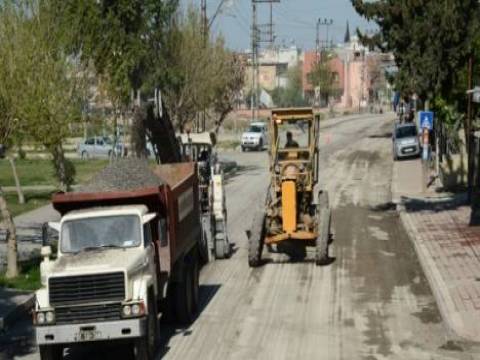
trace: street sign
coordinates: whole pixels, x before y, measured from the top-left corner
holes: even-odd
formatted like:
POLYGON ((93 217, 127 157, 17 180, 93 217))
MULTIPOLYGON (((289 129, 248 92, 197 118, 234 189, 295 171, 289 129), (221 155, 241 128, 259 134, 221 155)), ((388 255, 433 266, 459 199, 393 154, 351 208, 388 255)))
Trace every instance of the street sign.
POLYGON ((422 129, 427 128, 425 129, 431 130, 433 129, 434 117, 434 113, 430 111, 423 111, 419 112, 419 118, 420 128, 422 129))

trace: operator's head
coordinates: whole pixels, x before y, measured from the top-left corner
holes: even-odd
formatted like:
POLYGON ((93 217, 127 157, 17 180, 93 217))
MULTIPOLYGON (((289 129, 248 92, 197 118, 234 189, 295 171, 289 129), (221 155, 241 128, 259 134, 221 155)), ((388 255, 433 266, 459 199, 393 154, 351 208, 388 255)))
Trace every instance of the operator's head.
POLYGON ((293 138, 293 136, 291 132, 289 131, 286 133, 287 141, 291 141, 293 138))

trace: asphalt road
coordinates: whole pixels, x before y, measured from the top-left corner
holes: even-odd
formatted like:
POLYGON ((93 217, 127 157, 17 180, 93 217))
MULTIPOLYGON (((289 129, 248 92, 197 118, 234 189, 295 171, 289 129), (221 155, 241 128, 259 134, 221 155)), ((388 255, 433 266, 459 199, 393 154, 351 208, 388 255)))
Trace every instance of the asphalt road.
MULTIPOLYGON (((292 264, 286 257, 266 255, 270 260, 261 268, 249 269, 247 262, 247 239, 244 233, 251 223, 253 211, 268 182, 267 153, 229 153, 228 157, 237 161, 240 166, 236 174, 228 180, 227 193, 230 235, 235 244, 235 252, 231 259, 209 263, 201 272, 201 311, 194 323, 188 328, 161 327, 162 343, 156 358, 189 360, 210 359, 355 359, 371 360, 392 359, 478 359, 478 347, 453 338, 444 324, 412 246, 391 203, 392 158, 390 132, 393 124, 391 116, 366 115, 324 122, 321 138, 322 159, 321 183, 328 189, 333 210, 334 239, 330 253, 334 261, 327 267, 317 267, 311 260, 292 264)), ((12 344, 3 348, 3 355, 19 353, 18 359, 38 359, 30 334, 30 329, 26 320, 4 340, 12 344)), ((128 359, 121 348, 96 348, 70 351, 66 359, 128 359)))

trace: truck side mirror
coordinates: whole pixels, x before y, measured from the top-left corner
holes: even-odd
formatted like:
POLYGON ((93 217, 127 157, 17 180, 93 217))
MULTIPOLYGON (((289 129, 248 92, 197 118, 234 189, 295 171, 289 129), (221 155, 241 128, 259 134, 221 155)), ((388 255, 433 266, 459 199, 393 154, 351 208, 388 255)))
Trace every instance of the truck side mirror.
POLYGON ((48 241, 48 223, 44 223, 42 226, 42 247, 45 247, 47 245, 48 241))

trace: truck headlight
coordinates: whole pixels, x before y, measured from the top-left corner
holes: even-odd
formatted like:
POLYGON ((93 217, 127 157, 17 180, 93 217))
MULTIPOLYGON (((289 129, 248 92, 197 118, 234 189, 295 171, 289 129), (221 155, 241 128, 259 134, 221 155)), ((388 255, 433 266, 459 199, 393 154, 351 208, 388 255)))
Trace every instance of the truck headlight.
POLYGON ((130 317, 139 317, 144 315, 145 313, 145 306, 142 300, 141 302, 136 302, 128 304, 124 304, 122 307, 122 316, 127 318, 130 317))
POLYGON ((53 310, 48 310, 50 311, 40 311, 35 314, 34 320, 36 324, 37 325, 44 325, 53 324, 55 321, 55 314, 53 310))
POLYGON ((48 311, 45 316, 45 319, 47 323, 54 323, 55 319, 55 315, 54 312, 50 311, 48 311))
POLYGON ((132 315, 137 316, 142 314, 143 313, 142 309, 141 304, 134 304, 134 306, 133 304, 131 308, 132 310, 132 315))
POLYGON ((122 309, 122 313, 124 317, 128 317, 131 316, 132 310, 132 309, 131 305, 124 305, 122 309))
POLYGON ((44 312, 38 312, 36 316, 36 320, 37 324, 41 325, 45 324, 46 321, 45 314, 44 312))

